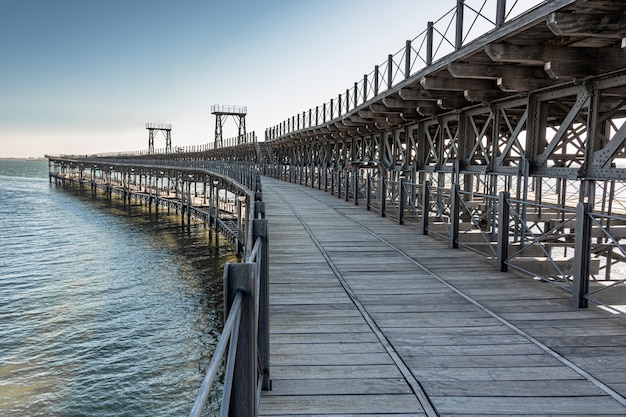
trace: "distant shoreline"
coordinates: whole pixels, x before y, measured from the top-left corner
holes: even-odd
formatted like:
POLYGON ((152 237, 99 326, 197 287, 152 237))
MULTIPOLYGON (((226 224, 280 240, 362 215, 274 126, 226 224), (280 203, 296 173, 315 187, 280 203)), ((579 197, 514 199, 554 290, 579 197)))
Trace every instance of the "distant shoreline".
POLYGON ((9 161, 7 160, 16 161, 31 161, 40 162, 47 161, 47 158, 43 157, 0 157, 0 160, 9 161))

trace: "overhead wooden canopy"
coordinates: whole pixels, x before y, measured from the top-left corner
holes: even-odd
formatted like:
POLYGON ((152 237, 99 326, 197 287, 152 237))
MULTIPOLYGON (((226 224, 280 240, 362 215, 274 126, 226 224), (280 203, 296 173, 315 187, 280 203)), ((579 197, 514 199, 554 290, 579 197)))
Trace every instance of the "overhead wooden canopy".
MULTIPOLYGON (((505 98, 525 95, 536 90, 578 81, 626 68, 626 0, 552 0, 543 3, 417 72, 406 79, 347 113, 326 122, 330 131, 340 129, 346 132, 358 132, 366 128, 370 132, 403 122, 432 118, 451 111, 455 111, 505 98)), ((300 129, 305 136, 315 136, 316 127, 300 129)), ((271 140, 289 140, 290 132, 271 140)))

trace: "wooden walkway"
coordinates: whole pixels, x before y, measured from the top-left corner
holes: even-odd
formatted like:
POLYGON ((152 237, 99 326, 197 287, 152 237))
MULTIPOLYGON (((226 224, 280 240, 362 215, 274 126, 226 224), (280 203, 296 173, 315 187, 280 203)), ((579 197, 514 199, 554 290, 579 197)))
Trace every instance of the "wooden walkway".
POLYGON ((324 192, 263 177, 263 196, 270 222, 271 330, 271 368, 274 389, 261 395, 260 416, 332 415, 385 416, 521 416, 576 415, 593 416, 626 415, 626 319, 593 307, 583 311, 569 307, 569 295, 547 284, 510 273, 499 273, 472 253, 461 249, 448 249, 445 243, 353 205, 324 192))

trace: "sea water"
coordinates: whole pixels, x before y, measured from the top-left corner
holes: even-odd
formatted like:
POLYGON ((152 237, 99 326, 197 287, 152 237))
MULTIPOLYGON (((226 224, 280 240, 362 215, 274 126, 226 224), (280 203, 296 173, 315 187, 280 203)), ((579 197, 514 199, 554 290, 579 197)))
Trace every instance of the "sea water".
POLYGON ((86 187, 82 189, 57 186, 48 182, 46 161, 1 161, 0 166, 0 416, 181 416, 189 413, 221 329, 222 317, 222 279, 224 262, 234 260, 230 247, 202 223, 181 224, 180 217, 162 210, 157 213, 136 202, 124 205, 121 199, 109 198, 86 187))

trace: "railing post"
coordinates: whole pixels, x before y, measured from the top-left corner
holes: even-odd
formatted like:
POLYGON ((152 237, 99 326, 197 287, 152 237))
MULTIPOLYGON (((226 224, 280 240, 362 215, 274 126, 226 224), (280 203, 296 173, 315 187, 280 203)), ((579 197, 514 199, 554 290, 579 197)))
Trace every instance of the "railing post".
POLYGON ((341 94, 339 94, 337 99, 338 107, 338 116, 341 116, 343 111, 342 107, 342 103, 341 94))
POLYGON ((343 169, 339 169, 337 172, 337 178, 336 182, 337 186, 337 198, 341 198, 342 186, 342 177, 343 169))
POLYGON ((237 347, 236 358, 234 366, 233 383, 231 394, 229 400, 229 417, 255 416, 256 412, 256 385, 257 381, 256 374, 256 324, 256 313, 254 291, 254 286, 252 282, 252 264, 246 263, 229 263, 225 265, 224 276, 225 319, 227 316, 238 289, 243 291, 240 327, 237 337, 237 347))
POLYGON ((572 295, 572 306, 580 308, 588 308, 588 300, 586 297, 589 291, 589 275, 591 248, 591 232, 592 226, 590 214, 591 212, 591 203, 580 202, 577 207, 576 218, 574 252, 574 265, 572 295))
POLYGON ((374 75, 374 96, 377 96, 379 92, 379 65, 377 65, 375 66, 374 75))
POLYGON ((506 0, 497 0, 496 19, 496 27, 499 27, 503 25, 505 21, 506 11, 506 0))
POLYGON ((350 175, 351 171, 347 170, 345 172, 344 183, 345 201, 349 201, 349 185, 350 175))
POLYGON ((401 175, 399 183, 400 190, 399 191, 399 207, 398 224, 402 225, 404 224, 405 208, 407 196, 406 185, 406 178, 401 175))
POLYGON ((363 102, 364 104, 367 100, 368 88, 368 76, 366 73, 364 76, 363 83, 364 87, 363 88, 364 91, 363 96, 363 102))
POLYGON ((384 175, 383 174, 380 178, 380 191, 381 217, 385 217, 386 201, 386 179, 384 175))
POLYGON ((371 176, 368 172, 366 179, 366 210, 369 211, 371 210, 371 176))
MULTIPOLYGON (((254 206, 254 219, 265 219, 265 202, 261 201, 255 201, 254 206)), ((252 243, 253 245, 254 243, 254 239, 252 243)))
POLYGON ((422 220, 421 231, 422 235, 428 235, 429 212, 430 202, 430 181, 426 180, 423 184, 422 197, 422 220))
POLYGON ((387 90, 391 88, 392 87, 393 79, 393 55, 389 53, 388 57, 387 70, 387 90))
POLYGON ((457 5, 456 26, 455 49, 458 50, 462 48, 463 38, 463 30, 464 8, 464 4, 465 0, 457 0, 457 5))
POLYGON ((269 290, 269 262, 268 239, 269 235, 267 219, 254 219, 252 223, 253 231, 253 245, 257 238, 261 238, 261 244, 259 256, 257 264, 260 269, 259 274, 259 313, 258 342, 259 356, 263 373, 262 390, 271 390, 270 365, 270 339, 269 290))
POLYGON ((497 255, 497 260, 496 269, 499 271, 504 272, 508 271, 507 258, 508 260, 509 236, 509 205, 510 193, 507 191, 503 191, 499 193, 498 206, 498 220, 497 255))
POLYGON ((358 169, 354 170, 353 171, 353 191, 354 203, 355 205, 359 205, 359 173, 360 173, 358 169))
POLYGON ((405 49, 405 79, 409 78, 410 74, 411 64, 411 41, 407 39, 405 49))
POLYGON ((430 21, 427 25, 427 42, 426 61, 426 65, 429 66, 432 64, 433 56, 433 35, 434 25, 432 21, 430 21))
POLYGON ((451 219, 451 225, 450 248, 458 248, 459 227, 460 217, 460 198, 459 187, 458 183, 454 183, 451 188, 451 199, 450 203, 451 219))

